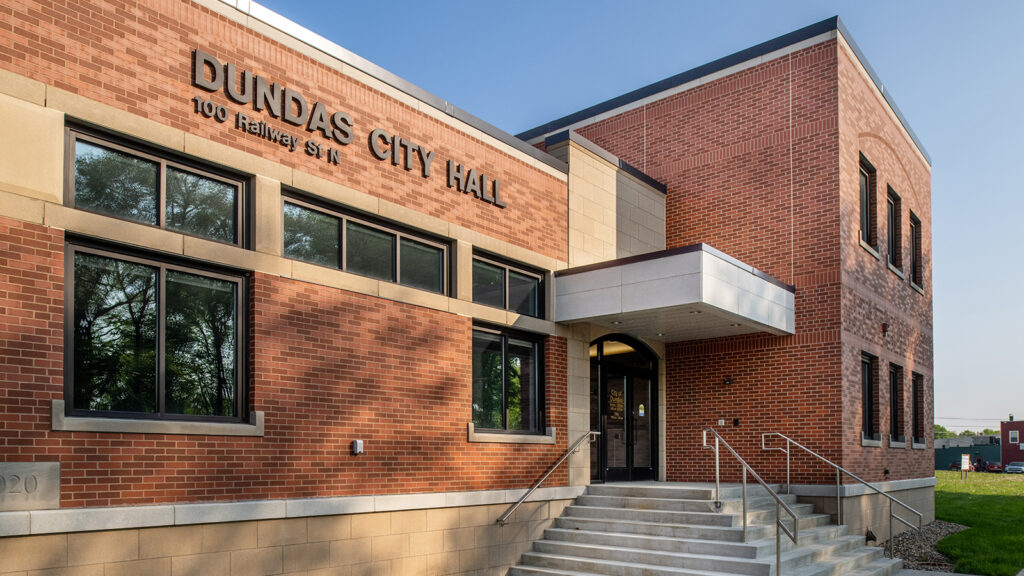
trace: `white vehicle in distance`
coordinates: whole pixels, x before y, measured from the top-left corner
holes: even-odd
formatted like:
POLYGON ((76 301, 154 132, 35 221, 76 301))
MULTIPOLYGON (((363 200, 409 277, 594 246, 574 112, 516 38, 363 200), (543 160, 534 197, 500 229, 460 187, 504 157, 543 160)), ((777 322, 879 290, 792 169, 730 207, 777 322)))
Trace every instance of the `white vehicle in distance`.
POLYGON ((1024 473, 1024 462, 1012 462, 1004 467, 1004 473, 1015 473, 1019 474, 1024 473))

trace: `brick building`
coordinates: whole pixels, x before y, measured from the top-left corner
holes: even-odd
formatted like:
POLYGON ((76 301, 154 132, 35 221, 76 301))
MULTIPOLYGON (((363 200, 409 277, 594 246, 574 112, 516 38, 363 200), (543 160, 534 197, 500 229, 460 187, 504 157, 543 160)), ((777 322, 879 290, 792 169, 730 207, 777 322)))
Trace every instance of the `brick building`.
POLYGON ((1004 466, 1012 462, 1024 462, 1024 422, 1020 421, 1014 421, 1012 415, 1010 420, 1001 422, 1000 429, 1000 440, 1001 462, 1004 466))
MULTIPOLYGON (((68 6, 17 0, 0 9, 13 24, 0 34, 0 234, 0 559, 0 574, 55 568, 133 573, 240 573, 276 562, 277 573, 337 566, 394 574, 501 572, 588 483, 632 480, 709 481, 713 474, 700 432, 712 426, 770 481, 785 482, 785 458, 762 448, 762 433, 784 433, 933 516, 930 164, 927 155, 838 19, 827 20, 514 137, 253 3, 212 0, 99 1, 68 6), (574 455, 503 528, 494 519, 579 438, 592 429, 603 433, 574 455)), ((831 471, 794 452, 792 490, 827 507, 831 471)), ((852 530, 888 533, 879 503, 849 484, 842 500, 852 530)))

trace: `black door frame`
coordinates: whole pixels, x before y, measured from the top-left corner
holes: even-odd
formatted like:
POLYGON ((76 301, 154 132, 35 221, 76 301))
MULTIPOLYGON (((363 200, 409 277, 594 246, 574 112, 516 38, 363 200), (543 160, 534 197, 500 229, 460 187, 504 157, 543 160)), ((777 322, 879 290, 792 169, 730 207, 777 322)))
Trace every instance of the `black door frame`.
POLYGON ((596 377, 596 404, 593 397, 595 393, 592 381, 591 421, 602 434, 591 440, 592 455, 596 450, 596 475, 594 468, 594 458, 592 458, 591 482, 646 480, 657 479, 659 461, 658 457, 660 441, 658 415, 659 377, 659 356, 643 342, 631 336, 616 333, 603 336, 591 342, 591 346, 597 345, 597 356, 591 359, 591 376, 592 380, 596 377), (607 377, 608 373, 605 364, 603 344, 608 341, 619 342, 627 345, 650 361, 650 370, 626 367, 627 377, 631 380, 635 372, 638 377, 650 379, 650 396, 649 405, 651 445, 651 464, 649 468, 633 468, 634 425, 636 416, 633 412, 631 398, 632 393, 631 386, 627 385, 624 401, 629 408, 625 425, 627 454, 625 470, 615 469, 612 473, 613 478, 608 478, 610 470, 607 466, 607 432, 605 425, 607 377))

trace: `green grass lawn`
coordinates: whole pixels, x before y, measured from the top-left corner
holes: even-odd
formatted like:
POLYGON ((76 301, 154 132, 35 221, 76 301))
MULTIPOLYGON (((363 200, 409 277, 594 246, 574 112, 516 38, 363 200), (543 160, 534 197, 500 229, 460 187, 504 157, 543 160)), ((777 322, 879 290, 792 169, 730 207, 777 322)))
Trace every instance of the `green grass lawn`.
POLYGON ((938 542, 938 549, 954 561, 956 572, 991 576, 1015 576, 1024 566, 1024 475, 970 473, 966 480, 960 480, 958 472, 936 471, 937 482, 935 500, 936 518, 971 527, 938 542))

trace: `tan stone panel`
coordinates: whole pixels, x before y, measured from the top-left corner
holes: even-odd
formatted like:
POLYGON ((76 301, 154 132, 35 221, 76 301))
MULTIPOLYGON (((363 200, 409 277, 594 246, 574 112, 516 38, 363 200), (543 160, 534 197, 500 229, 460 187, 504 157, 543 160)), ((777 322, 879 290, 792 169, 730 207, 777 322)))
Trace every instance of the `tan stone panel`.
POLYGON ((196 258, 220 263, 242 268, 256 270, 285 277, 292 272, 291 261, 284 258, 260 253, 212 241, 190 236, 183 236, 183 250, 185 255, 196 258))
POLYGON ((333 516, 311 517, 307 519, 307 538, 309 542, 315 542, 347 539, 351 537, 351 517, 347 515, 340 515, 338 516, 333 516))
POLYGON ((435 531, 427 532, 422 531, 409 534, 409 554, 412 556, 427 555, 440 551, 444 549, 444 540, 442 531, 435 531))
POLYGON ((483 569, 490 566, 490 559, 489 554, 490 550, 487 548, 472 548, 459 551, 459 571, 464 572, 483 569))
POLYGON ((469 549, 475 547, 475 527, 468 527, 464 528, 450 529, 444 531, 444 551, 455 551, 469 549))
POLYGON ((477 547, 483 547, 496 546, 502 543, 502 527, 492 523, 493 524, 478 527, 475 533, 475 542, 477 547))
POLYGON ((449 299, 449 311, 453 313, 499 324, 504 324, 507 319, 506 311, 502 309, 456 299, 449 299))
POLYGON ((330 562, 332 566, 357 564, 369 562, 371 558, 371 537, 365 537, 363 538, 356 538, 331 542, 331 558, 330 562))
POLYGON ((351 566, 334 566, 325 568, 312 570, 305 572, 306 576, 351 576, 351 566))
POLYGON ((501 527, 501 543, 504 544, 520 542, 525 541, 528 533, 528 524, 521 522, 511 522, 501 527))
POLYGON ((374 296, 378 295, 381 282, 378 280, 329 268, 295 260, 290 262, 292 268, 290 276, 295 279, 355 292, 374 296))
POLYGON ((179 254, 183 253, 183 235, 154 227, 70 208, 56 204, 47 203, 44 210, 44 221, 46 225, 71 231, 165 252, 179 254))
POLYGON ((45 536, 33 536, 0 538, 0 558, 4 559, 1 571, 11 571, 47 568, 66 565, 68 556, 67 535, 47 535, 45 536))
POLYGON ((398 535, 374 536, 372 539, 372 544, 371 548, 373 561, 390 560, 396 558, 404 557, 409 555, 409 534, 396 534, 398 535))
POLYGON ((440 509, 432 509, 426 511, 427 530, 432 531, 442 530, 459 527, 459 512, 457 508, 442 508, 440 509))
POLYGON ((449 299, 447 296, 388 282, 380 282, 379 287, 379 297, 442 311, 447 311, 449 308, 449 299))
POLYGON ((303 518, 295 518, 293 519, 283 519, 259 521, 257 525, 258 544, 259 548, 274 546, 303 543, 307 541, 307 520, 303 518))
POLYGON ((257 523, 253 521, 231 523, 211 524, 202 526, 203 552, 209 552, 228 551, 253 548, 257 548, 257 523))
POLYGON ((3 183, 0 183, 0 216, 7 217, 23 221, 39 224, 43 224, 44 212, 44 202, 40 200, 34 199, 16 193, 13 193, 2 190, 3 183))
POLYGON ((102 573, 105 576, 170 576, 172 563, 171 558, 156 558, 150 559, 106 564, 102 573))
POLYGON ((283 548, 279 547, 266 548, 231 551, 231 576, 265 576, 282 573, 283 548))
POLYGON ((391 513, 384 513, 362 514, 352 516, 352 537, 357 538, 369 536, 376 536, 389 534, 391 525, 391 513))
POLYGON ((27 576, 104 576, 104 564, 94 564, 96 565, 66 567, 26 572, 27 576))
POLYGON ((184 143, 184 153, 201 158, 207 161, 246 172, 262 175, 287 184, 292 183, 292 169, 284 165, 238 150, 226 145, 218 143, 190 134, 186 133, 184 143))
POLYGON ((425 576, 427 572, 427 556, 413 556, 411 557, 393 559, 391 562, 391 573, 395 575, 408 576, 425 576))
POLYGON ((492 515, 491 511, 489 506, 473 506, 469 507, 463 507, 459 509, 460 517, 460 527, 481 526, 487 526, 493 524, 497 516, 492 515))
POLYGON ((428 576, 442 576, 455 573, 459 570, 459 556, 458 552, 446 552, 427 555, 427 570, 426 572, 428 576))
POLYGON ((472 301, 472 244, 463 240, 456 240, 453 246, 456 277, 455 281, 457 298, 464 301, 472 301))
POLYGON ((391 513, 391 534, 400 534, 422 532, 426 530, 426 510, 410 510, 391 513))
POLYGON ((0 69, 0 94, 4 94, 41 106, 45 106, 46 94, 46 86, 42 83, 6 70, 0 69))
POLYGON ((47 107, 64 113, 69 116, 84 120, 146 141, 153 144, 178 151, 184 151, 185 132, 125 111, 115 108, 94 100, 80 96, 48 85, 46 97, 47 107))
POLYGON ((11 96, 0 94, 0 123, 6 136, 0 139, 0 189, 36 198, 59 203, 63 199, 64 118, 62 114, 11 96))
POLYGON ((373 196, 312 175, 301 171, 295 171, 293 175, 292 186, 300 191, 318 196, 341 205, 374 214, 379 213, 379 200, 373 196))
MULTIPOLYGON (((392 576, 390 560, 377 562, 354 565, 351 572, 352 576, 392 576)), ((404 576, 399 574, 395 574, 393 576, 404 576)))
POLYGON ((510 518, 510 522, 519 522, 539 520, 548 518, 548 501, 538 501, 534 502, 523 502, 510 518))
POLYGON ((68 534, 68 562, 70 566, 132 560, 139 559, 139 538, 137 529, 136 530, 116 531, 68 534))
POLYGON ((285 546, 283 554, 284 572, 292 572, 330 567, 331 545, 328 541, 315 543, 300 544, 285 546))
POLYGON ((140 558, 151 558, 198 554, 202 551, 203 531, 201 526, 176 526, 144 529, 139 530, 139 538, 140 558))
POLYGON ((280 182, 261 176, 256 176, 253 193, 254 201, 254 229, 252 233, 254 249, 259 252, 279 256, 283 255, 283 207, 280 182))
POLYGON ((172 576, 224 576, 230 573, 231 565, 231 559, 229 551, 213 553, 185 556, 172 557, 172 576))

